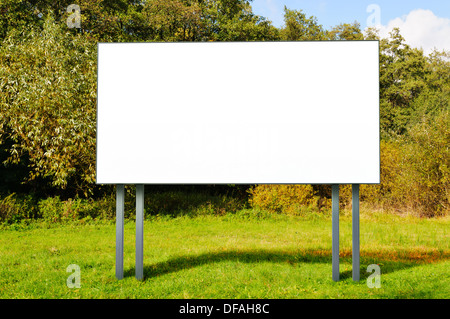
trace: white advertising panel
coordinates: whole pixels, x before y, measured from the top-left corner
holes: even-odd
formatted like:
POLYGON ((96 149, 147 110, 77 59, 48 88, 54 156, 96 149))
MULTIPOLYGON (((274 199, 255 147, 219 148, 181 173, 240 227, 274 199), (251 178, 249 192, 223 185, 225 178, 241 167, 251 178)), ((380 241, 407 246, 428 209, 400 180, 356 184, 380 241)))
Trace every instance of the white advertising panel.
POLYGON ((198 43, 99 43, 98 48, 97 154, 97 184, 300 184, 367 184, 380 183, 379 125, 379 46, 377 41, 314 41, 310 42, 220 42, 198 43))

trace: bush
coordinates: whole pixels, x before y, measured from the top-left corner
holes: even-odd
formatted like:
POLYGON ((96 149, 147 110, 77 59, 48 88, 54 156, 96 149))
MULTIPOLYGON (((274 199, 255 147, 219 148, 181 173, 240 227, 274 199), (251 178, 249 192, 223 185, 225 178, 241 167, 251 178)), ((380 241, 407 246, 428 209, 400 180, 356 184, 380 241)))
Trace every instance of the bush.
MULTIPOLYGON (((165 192, 146 192, 144 202, 145 217, 153 215, 167 215, 171 216, 184 215, 196 216, 197 215, 223 215, 230 212, 235 212, 245 207, 245 203, 240 199, 227 196, 211 195, 206 193, 196 192, 169 191, 165 192)), ((115 195, 109 195, 97 200, 91 199, 84 199, 76 197, 75 199, 62 200, 57 196, 40 200, 37 205, 39 214, 46 222, 53 223, 63 223, 71 221, 86 219, 93 219, 114 220, 116 212, 116 202, 115 195)), ((136 200, 134 191, 134 187, 127 186, 126 190, 124 218, 135 219, 136 200)))
MULTIPOLYGON (((235 212, 245 207, 245 203, 241 199, 230 196, 222 195, 212 195, 207 193, 199 192, 167 191, 165 192, 146 193, 145 200, 145 212, 149 215, 204 215, 208 214, 213 215, 223 215, 226 213, 235 212)), ((135 200, 134 196, 130 199, 135 200)))
POLYGON ((408 131, 408 136, 397 142, 381 142, 381 185, 361 185, 361 196, 363 200, 371 204, 401 211, 412 211, 421 216, 432 217, 448 214, 449 210, 450 188, 450 155, 449 151, 450 137, 450 120, 448 111, 444 111, 435 117, 425 117, 408 131))
MULTIPOLYGON (((284 184, 282 185, 257 185, 249 190, 250 196, 249 201, 252 207, 266 210, 275 213, 285 213, 291 215, 302 215, 314 212, 331 209, 331 185, 298 185, 284 184)), ((339 190, 339 200, 340 208, 345 208, 351 205, 352 193, 352 186, 342 184, 339 190)))
POLYGON ((407 187, 404 191, 404 197, 408 206, 417 211, 422 215, 429 217, 448 213, 450 209, 449 203, 450 199, 450 153, 449 149, 450 141, 450 114, 447 109, 434 117, 424 116, 421 122, 420 122, 409 130, 409 136, 404 148, 405 152, 403 162, 405 166, 399 182, 407 187))
MULTIPOLYGON (((249 192, 251 196, 249 200, 251 206, 269 211, 275 213, 282 213, 298 215, 302 212, 304 206, 311 207, 320 206, 320 197, 315 195, 314 190, 312 185, 291 185, 287 184, 277 185, 267 185, 263 184, 261 185, 257 185, 249 189, 249 192)), ((324 203, 324 207, 328 205, 328 203, 324 203)))
POLYGON ((18 222, 36 217, 36 212, 33 200, 32 200, 31 196, 19 197, 14 193, 13 193, 0 200, 0 222, 8 224, 13 224, 18 222))
POLYGON ((360 195, 361 201, 364 201, 378 207, 392 208, 396 207, 399 203, 403 202, 401 198, 404 194, 404 187, 399 182, 400 176, 404 167, 402 164, 403 149, 400 143, 392 141, 391 142, 381 141, 380 146, 380 153, 381 169, 380 184, 362 184, 360 190, 360 195))
POLYGON ((81 198, 70 199, 63 201, 57 196, 41 200, 38 204, 38 207, 40 215, 45 221, 53 223, 72 221, 82 219, 111 219, 115 217, 115 203, 113 198, 105 198, 96 201, 92 199, 79 199, 81 198))

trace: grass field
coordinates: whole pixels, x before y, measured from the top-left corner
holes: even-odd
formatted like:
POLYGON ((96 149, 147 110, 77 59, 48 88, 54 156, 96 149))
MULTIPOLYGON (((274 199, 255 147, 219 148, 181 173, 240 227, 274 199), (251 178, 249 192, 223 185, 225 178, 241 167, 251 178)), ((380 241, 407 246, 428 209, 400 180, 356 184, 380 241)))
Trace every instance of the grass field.
POLYGON ((145 221, 144 240, 144 281, 139 282, 134 279, 134 221, 126 221, 124 259, 125 277, 122 281, 115 280, 115 227, 113 223, 101 223, 57 225, 50 227, 34 226, 20 230, 0 229, 0 298, 253 298, 450 298, 450 257, 449 218, 427 219, 361 212, 361 281, 353 282, 351 276, 351 216, 343 211, 340 225, 341 281, 337 283, 331 280, 331 220, 329 216, 314 215, 307 218, 281 216, 258 218, 250 211, 242 211, 234 215, 167 218, 152 218, 145 221), (381 288, 368 288, 366 267, 371 264, 378 264, 381 269, 381 288), (65 270, 71 264, 79 265, 81 273, 81 288, 69 289, 65 283, 70 273, 65 270))

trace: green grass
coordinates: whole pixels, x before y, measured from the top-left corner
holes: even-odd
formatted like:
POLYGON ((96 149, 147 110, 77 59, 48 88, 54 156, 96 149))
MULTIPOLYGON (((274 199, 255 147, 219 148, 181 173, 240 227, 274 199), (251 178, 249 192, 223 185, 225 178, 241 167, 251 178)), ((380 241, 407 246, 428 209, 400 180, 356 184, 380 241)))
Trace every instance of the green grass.
POLYGON ((134 279, 134 222, 128 220, 125 225, 124 280, 115 280, 115 227, 113 223, 55 225, 49 228, 34 226, 20 230, 6 229, 0 230, 0 298, 256 298, 450 298, 450 277, 449 218, 425 219, 361 212, 361 281, 353 282, 351 276, 351 219, 347 212, 343 212, 340 225, 341 257, 341 282, 333 282, 331 278, 331 220, 328 216, 299 217, 279 216, 257 219, 251 211, 242 211, 234 215, 166 218, 153 218, 145 221, 144 256, 145 280, 141 282, 134 279), (81 289, 68 289, 66 267, 75 263, 81 267, 81 289), (370 264, 379 264, 381 268, 381 288, 368 288, 366 268, 370 264))

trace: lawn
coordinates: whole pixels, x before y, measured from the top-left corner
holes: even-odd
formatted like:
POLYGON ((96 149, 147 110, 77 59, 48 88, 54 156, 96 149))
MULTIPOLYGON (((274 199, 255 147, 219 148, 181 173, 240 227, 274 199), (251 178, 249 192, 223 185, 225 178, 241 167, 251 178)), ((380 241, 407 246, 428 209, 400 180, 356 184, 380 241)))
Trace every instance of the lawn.
POLYGON ((244 298, 296 299, 301 298, 450 298, 450 279, 449 218, 423 219, 361 211, 361 281, 353 282, 351 276, 351 217, 348 212, 342 212, 340 225, 341 279, 337 284, 331 280, 331 217, 314 215, 307 218, 284 216, 257 218, 251 210, 236 213, 219 216, 178 217, 155 217, 145 221, 144 238, 144 281, 140 282, 134 279, 134 221, 126 221, 124 261, 125 279, 119 281, 115 279, 115 225, 111 222, 58 225, 43 227, 38 225, 20 230, 6 229, 0 230, 0 298, 244 298), (381 271, 381 288, 368 288, 366 267, 371 264, 379 264, 381 271), (81 287, 69 289, 66 283, 70 273, 65 270, 73 263, 80 267, 81 287))

